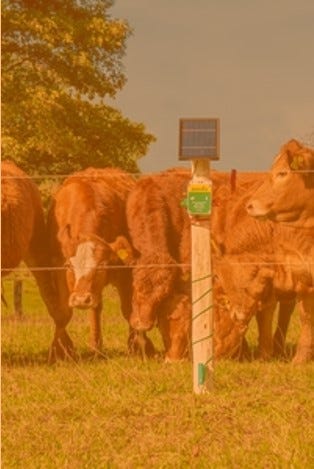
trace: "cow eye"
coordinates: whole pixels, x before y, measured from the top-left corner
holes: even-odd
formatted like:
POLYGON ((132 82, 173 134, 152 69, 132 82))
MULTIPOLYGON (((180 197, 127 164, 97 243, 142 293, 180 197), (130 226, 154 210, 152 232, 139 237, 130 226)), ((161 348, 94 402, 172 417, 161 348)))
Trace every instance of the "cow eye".
POLYGON ((288 175, 288 171, 286 170, 282 170, 284 171, 279 171, 276 175, 276 177, 280 178, 284 178, 288 175))

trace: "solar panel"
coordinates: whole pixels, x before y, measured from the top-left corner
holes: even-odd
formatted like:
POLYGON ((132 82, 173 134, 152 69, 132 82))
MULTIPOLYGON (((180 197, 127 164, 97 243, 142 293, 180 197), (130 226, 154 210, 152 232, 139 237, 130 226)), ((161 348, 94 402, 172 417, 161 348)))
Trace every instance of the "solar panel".
POLYGON ((180 120, 179 137, 179 160, 187 160, 201 158, 208 158, 212 160, 219 160, 219 119, 215 118, 189 119, 185 118, 180 120))

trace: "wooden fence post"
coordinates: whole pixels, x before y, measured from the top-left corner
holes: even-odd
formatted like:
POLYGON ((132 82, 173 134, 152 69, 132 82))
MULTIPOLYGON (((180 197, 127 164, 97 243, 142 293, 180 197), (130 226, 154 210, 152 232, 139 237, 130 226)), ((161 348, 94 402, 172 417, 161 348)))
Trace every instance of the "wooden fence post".
MULTIPOLYGON (((210 239, 210 220, 209 216, 203 216, 201 217, 192 217, 191 227, 192 277, 192 344, 193 366, 193 389, 196 394, 205 393, 213 388, 213 306, 212 281, 210 239)), ((210 186, 210 164, 208 159, 201 159, 192 161, 192 185, 203 184, 210 186)))
POLYGON ((188 186, 187 208, 191 218, 191 251, 192 273, 192 345, 193 367, 193 389, 196 394, 204 393, 213 388, 213 300, 211 262, 210 219, 212 200, 212 184, 210 180, 210 161, 219 159, 220 146, 219 142, 220 130, 220 122, 218 118, 182 118, 179 122, 179 160, 190 160, 192 164, 192 178, 188 186))

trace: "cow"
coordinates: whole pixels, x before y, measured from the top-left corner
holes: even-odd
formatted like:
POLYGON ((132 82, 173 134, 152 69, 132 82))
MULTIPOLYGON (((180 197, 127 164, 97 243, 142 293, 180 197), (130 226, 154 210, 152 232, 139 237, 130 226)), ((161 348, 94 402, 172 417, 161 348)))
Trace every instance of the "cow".
POLYGON ((171 170, 140 178, 128 198, 126 209, 128 228, 134 253, 133 268, 133 285, 132 312, 130 316, 130 324, 135 330, 148 331, 159 321, 168 359, 185 357, 188 352, 188 336, 190 328, 190 294, 189 290, 190 272, 189 221, 186 212, 180 204, 184 196, 188 179, 188 173, 183 170, 171 170))
POLYGON ((20 262, 24 261, 32 273, 35 279, 42 297, 50 315, 53 316, 57 308, 56 295, 51 274, 47 268, 49 262, 47 236, 44 213, 40 193, 38 188, 29 176, 12 161, 4 160, 1 164, 1 275, 6 276, 14 269, 19 266, 20 262))
POLYGON ((299 300, 301 327, 301 332, 293 362, 298 365, 314 358, 314 150, 301 144, 298 140, 292 139, 282 146, 279 153, 274 161, 269 174, 263 183, 252 195, 246 205, 247 213, 253 217, 272 220, 290 231, 290 241, 287 250, 300 260, 298 262, 290 265, 290 275, 294 280, 294 288, 299 300))
POLYGON ((235 191, 231 191, 229 187, 218 187, 214 197, 218 198, 218 208, 214 207, 212 218, 212 231, 216 240, 213 251, 215 271, 230 302, 232 316, 247 326, 251 319, 255 314, 259 328, 259 357, 266 360, 273 355, 284 356, 284 343, 289 321, 295 305, 295 296, 288 281, 287 276, 281 275, 276 277, 276 287, 274 281, 275 268, 277 263, 275 240, 283 236, 283 229, 279 235, 277 226, 273 222, 262 223, 249 217, 245 207, 251 195, 262 183, 267 174, 261 173, 248 175, 244 173, 239 176, 235 191), (278 301, 280 305, 277 328, 272 339, 272 317, 278 301))
MULTIPOLYGON (((187 170, 173 169, 158 174, 141 178, 130 193, 127 203, 127 219, 129 232, 134 251, 133 270, 133 288, 132 311, 130 318, 131 325, 135 330, 149 331, 157 322, 164 340, 166 360, 180 359, 188 354, 191 326, 190 269, 190 219, 185 209, 181 206, 180 201, 184 198, 190 175, 187 170)), ((222 303, 221 286, 215 289, 215 335, 217 355, 221 357, 233 355, 241 345, 248 323, 240 322, 226 314, 226 308, 222 303)), ((230 174, 213 172, 214 192, 220 193, 230 186, 230 174)), ((213 214, 213 237, 220 241, 223 223, 219 217, 213 214)), ((245 174, 241 179, 241 190, 245 190, 256 180, 256 176, 245 174)), ((215 208, 225 214, 223 203, 215 208)), ((244 217, 248 218, 244 204, 241 208, 244 217)), ((220 195, 222 202, 226 201, 220 195)))
MULTIPOLYGON (((125 207, 128 194, 135 184, 134 178, 118 168, 89 168, 70 175, 53 196, 53 201, 48 214, 48 227, 50 235, 50 249, 60 306, 58 313, 55 318, 56 326, 55 335, 51 350, 51 362, 57 357, 63 358, 66 354, 74 355, 73 347, 67 332, 66 327, 72 316, 73 308, 90 311, 91 348, 97 352, 102 348, 101 320, 102 302, 102 292, 105 285, 112 284, 117 288, 123 315, 128 321, 131 310, 132 286, 131 272, 129 268, 125 268, 122 259, 130 257, 132 250, 128 240, 125 207)), ((130 329, 128 344, 130 351, 137 351, 138 334, 130 329)), ((150 340, 145 338, 144 346, 147 356, 154 353, 153 345, 150 340)))

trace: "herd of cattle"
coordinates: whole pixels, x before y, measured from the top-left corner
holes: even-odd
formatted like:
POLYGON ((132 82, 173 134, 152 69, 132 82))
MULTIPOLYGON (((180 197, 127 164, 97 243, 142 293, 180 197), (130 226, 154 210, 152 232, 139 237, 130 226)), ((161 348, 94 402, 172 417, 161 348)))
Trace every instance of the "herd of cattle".
MULTIPOLYGON (((75 308, 90 310, 91 347, 96 351, 102 348, 101 317, 103 287, 109 284, 115 286, 119 295, 121 312, 129 325, 128 351, 153 356, 156 349, 146 333, 155 326, 159 328, 164 344, 166 361, 174 361, 189 356, 191 339, 190 217, 182 204, 190 177, 189 170, 173 169, 137 179, 121 170, 111 168, 99 169, 91 168, 72 174, 57 189, 46 218, 44 214, 39 190, 33 181, 11 161, 2 161, 2 222, 2 274, 6 275, 24 260, 36 279, 40 293, 55 324, 55 332, 49 355, 50 362, 68 356, 75 357, 75 349, 66 329, 75 308)), ((282 147, 269 172, 256 174, 238 173, 235 181, 225 172, 212 171, 214 200, 211 224, 214 282, 214 358, 245 356, 248 352, 245 336, 250 320, 256 316, 259 333, 259 354, 262 359, 285 354, 285 339, 291 315, 297 303, 301 328, 294 363, 306 362, 314 358, 314 150, 292 140, 282 147), (278 323, 273 337, 272 330, 274 311, 279 303, 278 323)))

